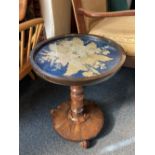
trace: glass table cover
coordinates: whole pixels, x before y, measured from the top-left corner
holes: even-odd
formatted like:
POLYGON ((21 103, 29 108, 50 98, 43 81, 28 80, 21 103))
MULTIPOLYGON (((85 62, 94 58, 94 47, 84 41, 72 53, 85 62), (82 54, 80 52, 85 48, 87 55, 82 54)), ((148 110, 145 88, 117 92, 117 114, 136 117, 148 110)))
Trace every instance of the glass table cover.
POLYGON ((62 104, 57 108, 55 110, 51 110, 51 114, 53 126, 58 133, 63 137, 69 140, 80 141, 83 147, 88 147, 88 140, 94 138, 101 130, 103 126, 104 122, 104 117, 102 112, 97 105, 89 101, 84 100, 84 96, 82 86, 85 85, 92 84, 103 81, 116 73, 124 63, 126 57, 122 48, 117 44, 113 41, 108 39, 99 37, 94 35, 76 34, 70 34, 68 35, 60 36, 53 38, 47 40, 39 44, 34 49, 31 53, 30 59, 32 66, 34 70, 39 76, 48 81, 59 84, 65 85, 69 85, 71 89, 71 100, 67 101, 62 104))

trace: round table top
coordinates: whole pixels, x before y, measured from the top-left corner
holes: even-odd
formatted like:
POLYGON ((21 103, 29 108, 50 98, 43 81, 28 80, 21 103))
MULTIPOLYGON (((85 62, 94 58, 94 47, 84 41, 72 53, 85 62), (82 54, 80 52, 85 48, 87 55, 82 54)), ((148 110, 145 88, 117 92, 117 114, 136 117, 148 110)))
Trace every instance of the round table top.
POLYGON ((37 74, 46 80, 55 83, 65 85, 84 85, 92 83, 101 81, 111 76, 122 66, 124 62, 126 57, 122 48, 117 44, 113 41, 105 38, 93 35, 77 34, 70 34, 68 35, 64 35, 49 39, 37 45, 32 51, 30 56, 30 60, 33 68, 37 74))

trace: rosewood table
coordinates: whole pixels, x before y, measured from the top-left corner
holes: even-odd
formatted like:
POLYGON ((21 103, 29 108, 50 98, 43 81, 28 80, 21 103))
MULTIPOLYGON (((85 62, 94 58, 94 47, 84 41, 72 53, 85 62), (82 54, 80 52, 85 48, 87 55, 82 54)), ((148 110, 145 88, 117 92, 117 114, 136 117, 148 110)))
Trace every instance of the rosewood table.
POLYGON ((65 139, 79 142, 83 148, 87 148, 89 140, 97 136, 101 130, 104 124, 104 116, 100 108, 92 101, 85 100, 82 86, 96 83, 101 82, 107 79, 116 73, 120 69, 124 62, 126 57, 122 48, 117 44, 113 41, 102 37, 102 38, 94 35, 76 34, 69 34, 52 38, 40 43, 35 47, 31 53, 30 58, 31 63, 34 70, 39 76, 48 81, 53 83, 70 86, 70 99, 61 104, 55 109, 51 110, 51 115, 53 126, 57 133, 65 139))

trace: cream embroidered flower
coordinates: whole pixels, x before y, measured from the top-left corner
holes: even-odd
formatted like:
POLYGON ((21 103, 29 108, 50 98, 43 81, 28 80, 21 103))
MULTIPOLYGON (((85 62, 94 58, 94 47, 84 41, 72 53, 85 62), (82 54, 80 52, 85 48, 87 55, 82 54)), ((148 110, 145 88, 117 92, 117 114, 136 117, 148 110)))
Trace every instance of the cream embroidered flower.
POLYGON ((56 42, 58 43, 50 44, 49 47, 50 51, 43 51, 41 54, 42 56, 40 60, 41 63, 44 63, 45 61, 50 62, 51 68, 53 70, 61 69, 61 67, 63 67, 67 65, 67 70, 64 75, 65 76, 70 76, 78 73, 81 69, 83 76, 87 76, 87 77, 99 74, 101 73, 97 70, 98 68, 102 69, 106 68, 106 66, 104 62, 113 60, 114 59, 107 56, 110 52, 110 50, 97 48, 96 44, 93 42, 90 43, 86 45, 84 45, 83 41, 76 37, 71 40, 63 40, 56 42), (55 64, 57 65, 52 65, 55 64))

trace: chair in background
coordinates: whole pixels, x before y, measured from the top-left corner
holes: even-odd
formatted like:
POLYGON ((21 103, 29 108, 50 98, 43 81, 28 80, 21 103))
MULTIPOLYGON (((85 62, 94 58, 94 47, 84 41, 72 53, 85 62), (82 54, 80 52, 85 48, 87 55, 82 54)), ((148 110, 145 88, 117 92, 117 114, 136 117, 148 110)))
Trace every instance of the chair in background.
POLYGON ((133 10, 117 11, 111 12, 107 12, 108 0, 72 0, 72 2, 75 18, 78 31, 78 33, 85 33, 97 35, 106 37, 115 41, 123 47, 126 53, 127 57, 125 64, 124 63, 125 66, 134 68, 135 66, 135 47, 134 49, 135 41, 135 11, 133 10))
POLYGON ((34 48, 37 43, 43 28, 43 19, 41 18, 37 18, 24 22, 20 24, 19 25, 19 33, 20 31, 19 38, 19 80, 23 79, 28 73, 30 75, 32 79, 36 79, 31 71, 32 68, 31 67, 29 56, 30 56, 30 51, 34 48))
POLYGON ((24 20, 25 16, 26 16, 26 12, 27 8, 28 0, 19 0, 19 21, 22 22, 20 21, 24 20))

